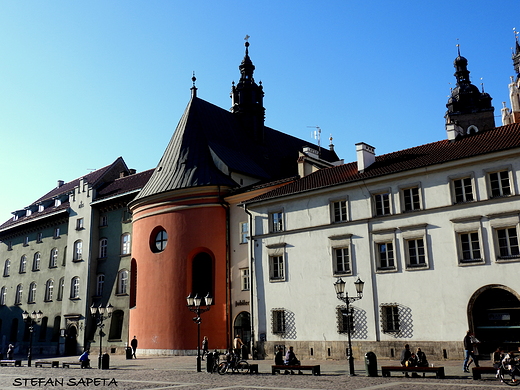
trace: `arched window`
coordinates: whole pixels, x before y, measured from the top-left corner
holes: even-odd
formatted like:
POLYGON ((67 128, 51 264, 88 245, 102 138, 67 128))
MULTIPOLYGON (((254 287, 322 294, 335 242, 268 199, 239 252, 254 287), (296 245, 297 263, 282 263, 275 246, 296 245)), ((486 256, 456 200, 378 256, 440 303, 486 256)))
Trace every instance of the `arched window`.
POLYGON ((81 261, 82 259, 82 240, 78 240, 74 242, 74 246, 73 261, 81 261))
POLYGON ((51 341, 58 341, 60 336, 60 332, 61 318, 60 316, 56 316, 54 320, 53 332, 52 334, 51 341))
POLYGON ((37 285, 36 282, 32 282, 30 285, 29 289, 28 302, 29 303, 35 303, 36 293, 36 289, 37 285))
POLYGON ((48 322, 48 317, 43 317, 41 321, 39 339, 39 341, 46 341, 48 322))
POLYGON ((6 304, 6 297, 7 289, 4 285, 0 290, 0 306, 5 306, 6 304))
POLYGON ((58 255, 58 250, 57 248, 53 248, 50 253, 49 266, 49 268, 53 268, 57 267, 58 255))
POLYGON ((115 310, 112 315, 109 334, 109 339, 112 340, 120 340, 122 335, 124 312, 121 310, 115 310))
POLYGON ((53 279, 49 279, 46 283, 45 296, 45 301, 47 302, 52 301, 53 297, 54 282, 53 279))
POLYGON ((16 342, 18 339, 18 325, 19 321, 18 318, 14 318, 12 321, 11 326, 9 340, 12 343, 16 342))
POLYGON ((108 239, 106 238, 101 238, 99 244, 99 258, 102 259, 106 258, 107 257, 107 253, 108 239))
POLYGON ((207 253, 201 252, 194 257, 192 264, 192 292, 202 297, 206 296, 209 292, 213 296, 213 281, 212 260, 211 256, 207 253))
POLYGON ((97 275, 96 284, 96 296, 102 296, 103 294, 104 285, 105 279, 105 275, 103 274, 99 274, 97 275))
POLYGON ((64 285, 64 277, 63 277, 59 279, 58 289, 57 300, 60 301, 61 301, 63 297, 64 285))
POLYGON ((70 298, 73 299, 79 299, 80 282, 80 278, 76 276, 71 279, 71 285, 70 298))
POLYGON ((117 294, 127 294, 128 292, 128 280, 129 274, 128 270, 124 269, 118 272, 118 277, 117 294))
POLYGON ((129 255, 131 252, 131 245, 130 247, 131 241, 130 234, 128 233, 126 233, 121 236, 121 255, 129 255))
POLYGON ((37 271, 40 270, 41 256, 40 252, 36 252, 34 255, 33 260, 33 265, 32 269, 33 271, 37 271))
POLYGON ((23 286, 22 284, 18 284, 16 288, 15 303, 15 305, 20 305, 22 304, 23 286))
POLYGON ((20 258, 20 263, 19 272, 21 273, 25 273, 26 271, 27 263, 27 259, 26 255, 22 255, 21 260, 20 258))
POLYGON ((7 259, 4 264, 4 269, 3 276, 5 277, 9 276, 10 272, 10 261, 11 260, 7 259))

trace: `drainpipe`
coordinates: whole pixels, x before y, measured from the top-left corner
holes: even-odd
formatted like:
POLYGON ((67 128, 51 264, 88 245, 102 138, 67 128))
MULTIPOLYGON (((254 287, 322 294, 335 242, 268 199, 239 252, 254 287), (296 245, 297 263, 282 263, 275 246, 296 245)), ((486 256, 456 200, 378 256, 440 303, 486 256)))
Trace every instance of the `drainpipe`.
POLYGON ((225 202, 221 196, 220 186, 218 186, 220 205, 225 209, 226 215, 226 303, 225 307, 226 313, 226 325, 227 333, 228 345, 232 345, 231 318, 231 304, 232 306, 231 297, 230 274, 230 215, 229 204, 225 202))
POLYGON ((254 248, 253 233, 253 220, 252 215, 247 209, 247 205, 245 204, 243 205, 244 211, 249 215, 249 235, 250 265, 249 269, 250 289, 250 313, 251 335, 251 341, 250 350, 254 360, 255 354, 254 355, 255 342, 254 314, 253 306, 254 300, 254 282, 255 278, 254 269, 254 261, 253 252, 254 248))

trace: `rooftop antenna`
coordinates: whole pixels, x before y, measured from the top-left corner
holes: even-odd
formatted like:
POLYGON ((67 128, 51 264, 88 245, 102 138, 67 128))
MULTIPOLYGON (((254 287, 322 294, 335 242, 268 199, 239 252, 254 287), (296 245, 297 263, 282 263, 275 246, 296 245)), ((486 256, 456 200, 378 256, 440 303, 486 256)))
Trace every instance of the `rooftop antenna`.
POLYGON ((321 139, 321 128, 318 126, 306 126, 309 128, 316 128, 317 130, 312 131, 311 134, 311 138, 316 139, 317 139, 318 143, 318 156, 321 152, 321 146, 320 148, 321 139))

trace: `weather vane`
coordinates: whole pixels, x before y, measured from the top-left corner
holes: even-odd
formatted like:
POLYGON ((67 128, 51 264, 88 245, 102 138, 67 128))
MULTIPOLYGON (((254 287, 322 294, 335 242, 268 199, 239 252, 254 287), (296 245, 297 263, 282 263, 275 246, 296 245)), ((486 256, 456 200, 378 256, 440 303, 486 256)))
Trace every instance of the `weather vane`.
POLYGON ((247 40, 251 37, 250 36, 246 34, 245 38, 243 39, 247 42, 249 41, 247 40))

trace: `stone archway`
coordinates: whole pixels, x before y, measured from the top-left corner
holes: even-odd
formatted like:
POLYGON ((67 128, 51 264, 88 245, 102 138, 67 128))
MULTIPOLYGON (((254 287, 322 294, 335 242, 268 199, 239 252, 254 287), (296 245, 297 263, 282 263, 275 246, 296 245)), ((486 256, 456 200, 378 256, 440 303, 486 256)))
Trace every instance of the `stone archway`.
POLYGON ((233 326, 233 337, 238 335, 244 343, 246 347, 246 350, 249 355, 250 352, 251 334, 250 313, 243 311, 236 316, 233 326))
POLYGON ((485 286, 476 291, 471 298, 468 307, 468 317, 469 329, 474 332, 476 336, 481 342, 479 349, 479 354, 489 354, 500 346, 510 350, 516 350, 520 344, 520 295, 515 291, 503 285, 495 284, 485 286))
POLYGON ((70 325, 67 329, 66 333, 65 344, 65 355, 67 356, 76 355, 78 354, 77 347, 78 347, 77 338, 78 331, 75 325, 70 325))

